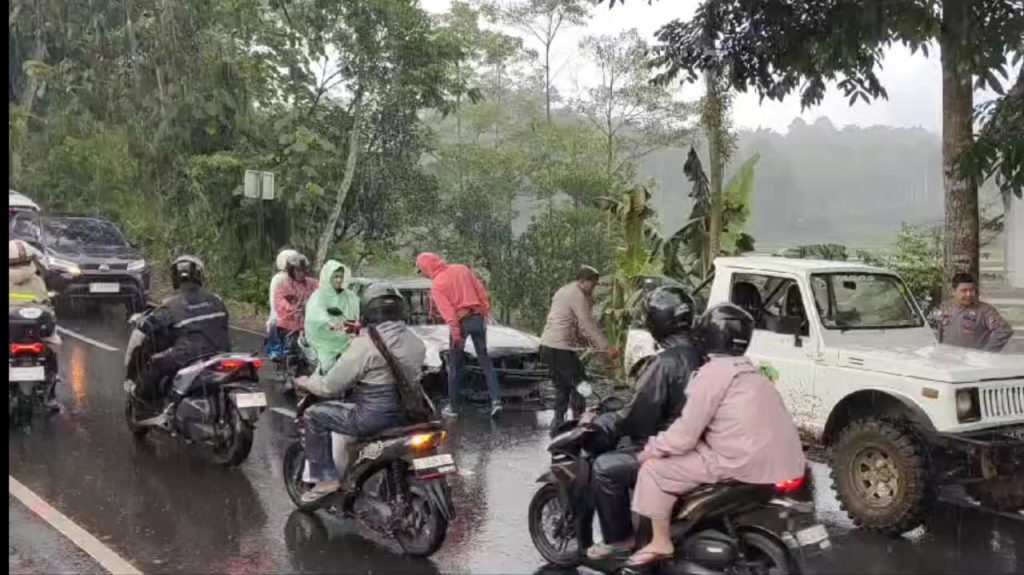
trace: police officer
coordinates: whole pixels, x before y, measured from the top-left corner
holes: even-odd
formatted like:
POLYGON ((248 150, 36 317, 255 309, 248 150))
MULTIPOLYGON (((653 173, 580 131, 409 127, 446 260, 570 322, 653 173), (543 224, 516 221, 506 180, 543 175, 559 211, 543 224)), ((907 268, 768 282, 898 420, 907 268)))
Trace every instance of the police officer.
POLYGON ((953 300, 934 312, 937 334, 940 342, 956 346, 995 352, 1001 351, 1013 336, 1012 326, 991 306, 979 300, 976 280, 970 273, 956 273, 952 280, 953 300))
MULTIPOLYGON (((674 285, 654 289, 644 300, 647 327, 662 349, 644 365, 638 377, 635 394, 629 404, 620 411, 598 415, 592 422, 595 434, 589 448, 600 455, 594 461, 591 487, 604 541, 588 550, 589 559, 596 560, 628 554, 634 544, 629 491, 635 482, 640 464, 637 457, 647 439, 666 429, 680 415, 686 400, 685 391, 691 376, 703 363, 703 353, 691 339, 690 334, 694 319, 694 302, 684 290, 674 285), (630 438, 626 447, 616 449, 622 438, 630 438)), ((580 420, 588 424, 589 412, 580 420)))
POLYGON ((179 370, 201 357, 231 350, 227 310, 221 298, 203 288, 204 264, 196 256, 184 255, 175 259, 170 268, 173 286, 178 292, 146 317, 138 329, 157 346, 157 352, 152 357, 142 376, 141 387, 136 393, 142 399, 149 401, 160 401, 166 393, 163 383, 179 370))

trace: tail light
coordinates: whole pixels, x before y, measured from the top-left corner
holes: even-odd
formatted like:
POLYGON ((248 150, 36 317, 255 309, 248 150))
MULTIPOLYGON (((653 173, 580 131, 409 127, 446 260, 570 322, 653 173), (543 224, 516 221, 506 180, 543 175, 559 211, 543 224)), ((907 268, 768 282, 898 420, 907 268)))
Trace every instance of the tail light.
POLYGON ((9 346, 9 352, 11 356, 26 355, 42 355, 45 349, 45 344, 41 342, 36 342, 32 343, 11 343, 9 346))
POLYGON ((804 481, 804 477, 799 477, 797 478, 789 479, 777 482, 775 485, 775 490, 777 493, 786 494, 792 493, 798 491, 803 485, 804 481))
POLYGON ((424 450, 436 447, 445 439, 447 432, 443 430, 436 433, 426 433, 416 434, 410 437, 407 444, 414 450, 424 450))
POLYGON ((259 369, 263 364, 262 360, 258 359, 243 359, 233 358, 220 360, 217 369, 224 372, 234 371, 247 365, 251 365, 255 369, 259 369))

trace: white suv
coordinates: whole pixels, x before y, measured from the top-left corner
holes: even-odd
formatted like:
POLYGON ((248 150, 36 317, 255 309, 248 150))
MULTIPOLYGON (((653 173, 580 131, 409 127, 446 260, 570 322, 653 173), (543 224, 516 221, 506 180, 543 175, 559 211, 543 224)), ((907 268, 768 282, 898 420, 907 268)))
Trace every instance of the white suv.
MULTIPOLYGON (((985 505, 1004 512, 1024 508, 1024 355, 998 354, 940 345, 902 280, 892 272, 860 264, 771 257, 718 258, 708 299, 709 305, 730 301, 750 311, 758 323, 747 354, 776 382, 798 427, 807 439, 830 448, 833 484, 843 507, 858 526, 898 534, 917 527, 940 485, 960 482, 985 505)), ((635 328, 628 335, 624 360, 628 370, 635 374, 645 358, 657 352, 649 333, 635 328)))

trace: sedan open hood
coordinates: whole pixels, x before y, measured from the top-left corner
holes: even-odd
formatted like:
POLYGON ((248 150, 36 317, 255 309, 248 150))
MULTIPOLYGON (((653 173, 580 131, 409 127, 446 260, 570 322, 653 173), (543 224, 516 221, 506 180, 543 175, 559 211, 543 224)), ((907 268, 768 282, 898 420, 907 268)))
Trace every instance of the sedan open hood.
MULTIPOLYGON (((537 353, 539 349, 540 341, 538 337, 528 334, 510 327, 497 325, 487 325, 487 345, 489 354, 493 357, 499 357, 522 354, 537 353)), ((449 350, 450 331, 448 325, 414 325, 409 328, 420 337, 428 347, 428 352, 440 353, 449 350)), ((466 342, 465 349, 468 354, 475 357, 476 353, 472 340, 466 342)))
POLYGON ((850 368, 949 383, 965 383, 992 380, 1024 378, 1024 355, 987 352, 939 344, 920 347, 901 347, 881 349, 864 346, 850 346, 840 349, 837 360, 839 366, 850 368))

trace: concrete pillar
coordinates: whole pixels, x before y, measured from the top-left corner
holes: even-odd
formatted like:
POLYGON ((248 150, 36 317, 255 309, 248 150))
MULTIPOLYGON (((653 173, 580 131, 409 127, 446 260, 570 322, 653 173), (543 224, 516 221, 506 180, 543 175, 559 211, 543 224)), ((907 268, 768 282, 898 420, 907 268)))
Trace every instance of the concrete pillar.
POLYGON ((1006 213, 1005 238, 1005 258, 1007 284, 1015 288, 1024 288, 1024 200, 1015 197, 1011 197, 1006 213))

